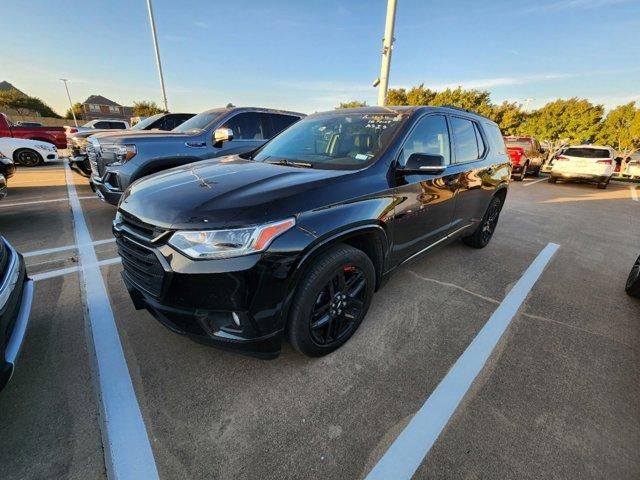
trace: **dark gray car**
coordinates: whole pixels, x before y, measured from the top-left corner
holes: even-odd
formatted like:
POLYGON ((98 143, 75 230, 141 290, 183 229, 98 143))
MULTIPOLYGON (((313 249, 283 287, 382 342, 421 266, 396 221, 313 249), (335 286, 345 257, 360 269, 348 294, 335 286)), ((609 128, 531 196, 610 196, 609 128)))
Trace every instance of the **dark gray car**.
POLYGON ((235 107, 207 110, 190 119, 170 132, 147 131, 143 133, 129 131, 120 135, 104 137, 90 137, 87 149, 92 171, 91 182, 97 194, 111 204, 117 204, 124 190, 134 181, 142 177, 173 167, 197 161, 226 155, 246 153, 259 147, 268 140, 306 115, 299 113, 259 108, 242 108, 235 107))

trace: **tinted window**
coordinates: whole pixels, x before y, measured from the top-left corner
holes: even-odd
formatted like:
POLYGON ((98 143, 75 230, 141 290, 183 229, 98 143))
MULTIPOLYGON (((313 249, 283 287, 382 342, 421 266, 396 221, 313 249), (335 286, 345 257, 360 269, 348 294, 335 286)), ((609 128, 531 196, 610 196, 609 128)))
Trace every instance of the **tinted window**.
POLYGON ((271 119, 273 128, 272 135, 273 137, 294 123, 299 120, 299 117, 287 115, 277 114, 270 114, 271 119))
POLYGON ((474 123, 468 120, 457 117, 451 117, 451 122, 455 146, 455 154, 456 162, 466 162, 475 160, 479 158, 479 154, 475 131, 474 123))
POLYGON ((124 129, 125 127, 124 123, 122 122, 109 122, 110 124, 110 128, 113 129, 124 129))
POLYGON ((265 116, 256 112, 245 112, 234 116, 226 122, 223 128, 229 128, 233 130, 234 139, 251 140, 256 139, 261 140, 269 138, 266 128, 267 124, 265 116))
POLYGON ((202 130, 209 126, 223 114, 226 113, 226 110, 219 110, 215 111, 203 112, 191 118, 175 128, 175 132, 186 132, 193 131, 202 130))
POLYGON ((505 140, 496 124, 485 122, 483 124, 483 129, 487 136, 488 142, 493 154, 508 156, 507 155, 505 140))
POLYGON ((590 158, 611 158, 608 149, 584 148, 569 148, 565 150, 564 155, 569 156, 575 157, 590 158))
POLYGON ((399 160, 399 165, 404 166, 411 154, 416 153, 442 155, 445 159, 445 164, 450 164, 450 144, 448 128, 445 117, 440 115, 432 115, 421 119, 406 139, 399 160))
POLYGON ((109 129, 110 127, 109 122, 105 121, 99 121, 94 124, 93 127, 97 129, 109 129))

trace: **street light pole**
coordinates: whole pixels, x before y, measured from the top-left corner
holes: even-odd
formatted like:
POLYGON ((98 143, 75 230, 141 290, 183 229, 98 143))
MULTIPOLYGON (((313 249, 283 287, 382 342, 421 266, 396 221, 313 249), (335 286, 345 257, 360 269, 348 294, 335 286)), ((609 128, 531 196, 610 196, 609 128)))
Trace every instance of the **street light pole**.
POLYGON ((153 12, 152 4, 152 0, 147 0, 148 10, 150 20, 152 35, 154 46, 157 65, 160 81, 161 88, 164 107, 164 110, 168 112, 168 106, 164 82, 162 67, 161 63, 155 23, 153 12))
POLYGON ((72 101, 70 95, 67 83, 69 79, 59 79, 64 83, 71 110, 75 126, 78 127, 78 125, 74 110, 72 101))
POLYGON ((383 41, 381 71, 378 86, 378 106, 385 106, 388 87, 389 75, 392 51, 394 39, 395 13, 397 0, 388 0, 385 30, 383 41))

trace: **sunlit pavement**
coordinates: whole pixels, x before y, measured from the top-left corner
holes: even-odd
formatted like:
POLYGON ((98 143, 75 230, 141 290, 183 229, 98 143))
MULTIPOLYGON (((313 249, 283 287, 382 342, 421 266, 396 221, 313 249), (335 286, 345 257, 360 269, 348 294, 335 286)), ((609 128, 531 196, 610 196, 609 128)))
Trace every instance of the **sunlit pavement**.
MULTIPOLYGON (((168 331, 145 312, 135 311, 120 278, 120 265, 101 267, 129 370, 161 478, 314 478, 364 478, 446 374, 545 245, 551 242, 561 245, 464 400, 417 471, 414 478, 599 478, 640 479, 640 386, 639 382, 640 302, 625 295, 623 283, 640 249, 640 207, 629 184, 613 183, 604 191, 582 184, 553 184, 528 178, 524 183, 513 182, 493 241, 485 250, 473 250, 458 242, 404 265, 376 296, 368 316, 352 340, 329 357, 309 360, 285 346, 282 356, 268 363, 201 346, 168 331)), ((0 478, 102 478, 106 476, 91 342, 85 322, 77 272, 36 281, 35 302, 26 342, 13 380, 0 395, 0 478)), ((64 172, 61 164, 21 170, 9 182, 9 194, 0 204, 0 231, 23 253, 68 246, 72 248, 26 257, 32 276, 75 267, 78 261, 64 172)), ((73 175, 92 241, 109 239, 114 208, 95 199, 84 178, 73 175)), ((98 261, 116 258, 114 243, 95 245, 98 261)))

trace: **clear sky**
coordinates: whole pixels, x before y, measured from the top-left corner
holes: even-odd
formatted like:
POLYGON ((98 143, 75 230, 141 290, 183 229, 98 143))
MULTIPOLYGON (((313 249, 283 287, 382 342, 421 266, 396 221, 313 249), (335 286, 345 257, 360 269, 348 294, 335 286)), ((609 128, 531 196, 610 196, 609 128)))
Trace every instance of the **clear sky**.
MULTIPOLYGON (((390 85, 408 87, 421 83, 435 90, 456 85, 490 90, 493 101, 530 99, 531 109, 555 98, 584 97, 609 107, 640 98, 640 0, 472 0, 399 0, 390 85)), ((170 110, 195 112, 227 104, 275 107, 307 112, 330 109, 342 101, 356 99, 375 104, 377 91, 370 85, 378 75, 387 0, 153 0, 170 110)), ((91 94, 100 94, 127 106, 135 100, 154 100, 160 104, 161 97, 145 0, 0 0, 3 39, 0 43, 0 80, 6 80, 27 93, 40 97, 62 114, 68 105, 60 77, 68 77, 73 101, 81 101, 91 94)))

